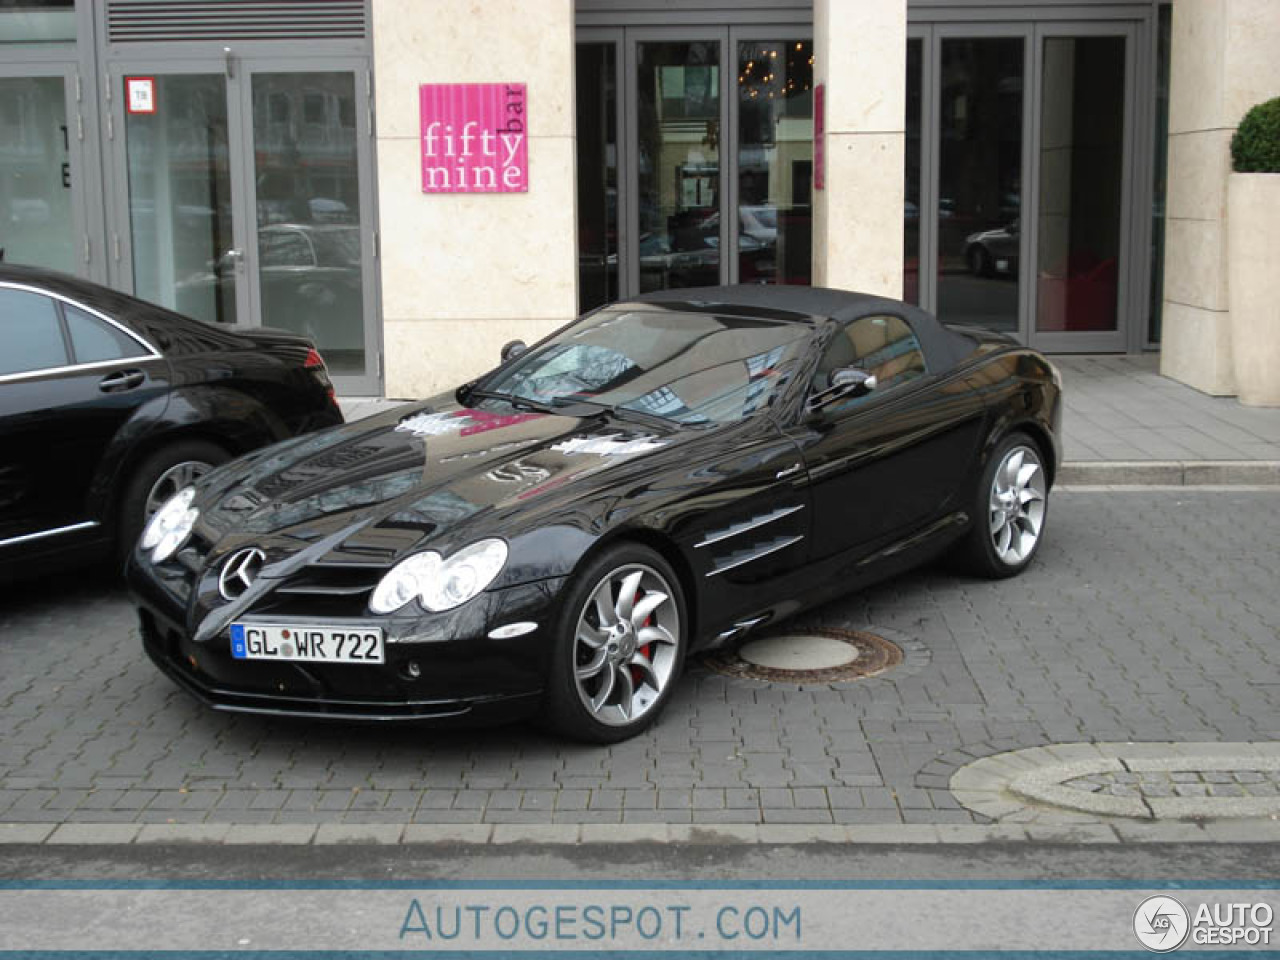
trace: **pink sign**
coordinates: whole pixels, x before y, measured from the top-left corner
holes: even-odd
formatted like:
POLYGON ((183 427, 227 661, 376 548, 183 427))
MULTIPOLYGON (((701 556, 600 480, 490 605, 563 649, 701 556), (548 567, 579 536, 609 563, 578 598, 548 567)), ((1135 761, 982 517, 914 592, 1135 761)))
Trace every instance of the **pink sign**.
POLYGON ((420 84, 422 190, 426 193, 497 193, 528 192, 527 103, 526 85, 522 83, 492 84, 420 84))
POLYGON ((824 108, 825 104, 824 85, 819 83, 814 89, 814 102, 813 106, 814 116, 813 173, 813 185, 815 189, 824 189, 825 183, 825 123, 824 108))

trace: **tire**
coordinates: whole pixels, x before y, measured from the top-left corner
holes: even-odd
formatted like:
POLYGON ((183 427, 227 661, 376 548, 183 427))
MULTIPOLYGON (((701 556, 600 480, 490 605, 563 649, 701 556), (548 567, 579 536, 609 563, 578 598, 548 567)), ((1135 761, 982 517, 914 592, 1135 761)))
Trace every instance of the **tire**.
POLYGON ((1048 503, 1048 479, 1040 446, 1032 438, 1022 432, 1014 432, 1005 437, 993 450, 971 498, 971 528, 958 546, 956 558, 966 572, 988 579, 1002 579, 1017 575, 1031 563, 1043 539, 1048 503))
POLYGON ((657 552, 639 544, 620 544, 606 550, 575 575, 559 618, 547 687, 546 720, 551 728, 566 737, 599 744, 614 743, 633 737, 651 725, 665 706, 680 675, 687 646, 689 624, 683 592, 675 572, 657 552))
POLYGON ((147 520, 164 501, 191 482, 230 459, 230 453, 215 444, 201 440, 185 440, 162 448, 149 456, 136 467, 125 486, 119 504, 116 540, 116 556, 121 566, 138 539, 147 520))
POLYGON ((980 246, 972 246, 966 256, 969 272, 975 276, 986 277, 992 273, 991 259, 986 249, 980 246))

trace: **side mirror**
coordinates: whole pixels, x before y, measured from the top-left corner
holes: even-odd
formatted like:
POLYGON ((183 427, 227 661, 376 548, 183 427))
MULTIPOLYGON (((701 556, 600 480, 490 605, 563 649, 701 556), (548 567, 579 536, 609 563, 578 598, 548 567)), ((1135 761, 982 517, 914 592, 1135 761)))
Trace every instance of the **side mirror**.
POLYGON ((813 395, 808 402, 808 408, 811 412, 821 409, 837 400, 863 396, 877 388, 878 381, 876 376, 856 367, 834 369, 829 376, 829 385, 827 389, 813 395))
POLYGON ((508 341, 501 349, 500 356, 501 363, 505 363, 514 358, 524 353, 528 348, 524 341, 520 340, 508 341))

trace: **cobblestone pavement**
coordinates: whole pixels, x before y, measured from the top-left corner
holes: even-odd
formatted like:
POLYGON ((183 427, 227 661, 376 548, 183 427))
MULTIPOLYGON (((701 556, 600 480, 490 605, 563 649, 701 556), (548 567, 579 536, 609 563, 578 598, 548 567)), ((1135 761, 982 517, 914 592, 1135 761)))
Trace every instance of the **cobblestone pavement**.
MULTIPOLYGON (((329 725, 218 715, 197 705, 156 672, 141 653, 131 607, 115 585, 79 574, 6 588, 0 601, 0 822, 407 824, 524 823, 960 824, 990 822, 958 804, 948 788, 952 773, 979 757, 1050 743, 1104 741, 1263 741, 1280 739, 1280 594, 1276 592, 1275 545, 1280 542, 1280 491, 1058 492, 1039 562, 1017 581, 986 584, 931 568, 806 614, 807 624, 882 629, 908 649, 905 665, 877 679, 806 688, 731 679, 693 663, 662 721, 644 737, 608 749, 564 743, 525 727, 466 732, 329 725)), ((1253 793, 1263 781, 1234 778, 1231 783, 1253 793)))

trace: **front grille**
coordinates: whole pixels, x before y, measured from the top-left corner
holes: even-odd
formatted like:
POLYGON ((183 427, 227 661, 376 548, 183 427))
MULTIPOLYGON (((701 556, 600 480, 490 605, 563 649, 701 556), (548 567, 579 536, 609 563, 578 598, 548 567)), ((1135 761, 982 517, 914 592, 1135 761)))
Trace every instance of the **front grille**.
POLYGON ((365 615, 371 595, 386 569, 380 566, 349 564, 330 564, 321 563, 308 566, 285 579, 252 609, 254 613, 295 616, 359 617, 365 615))

